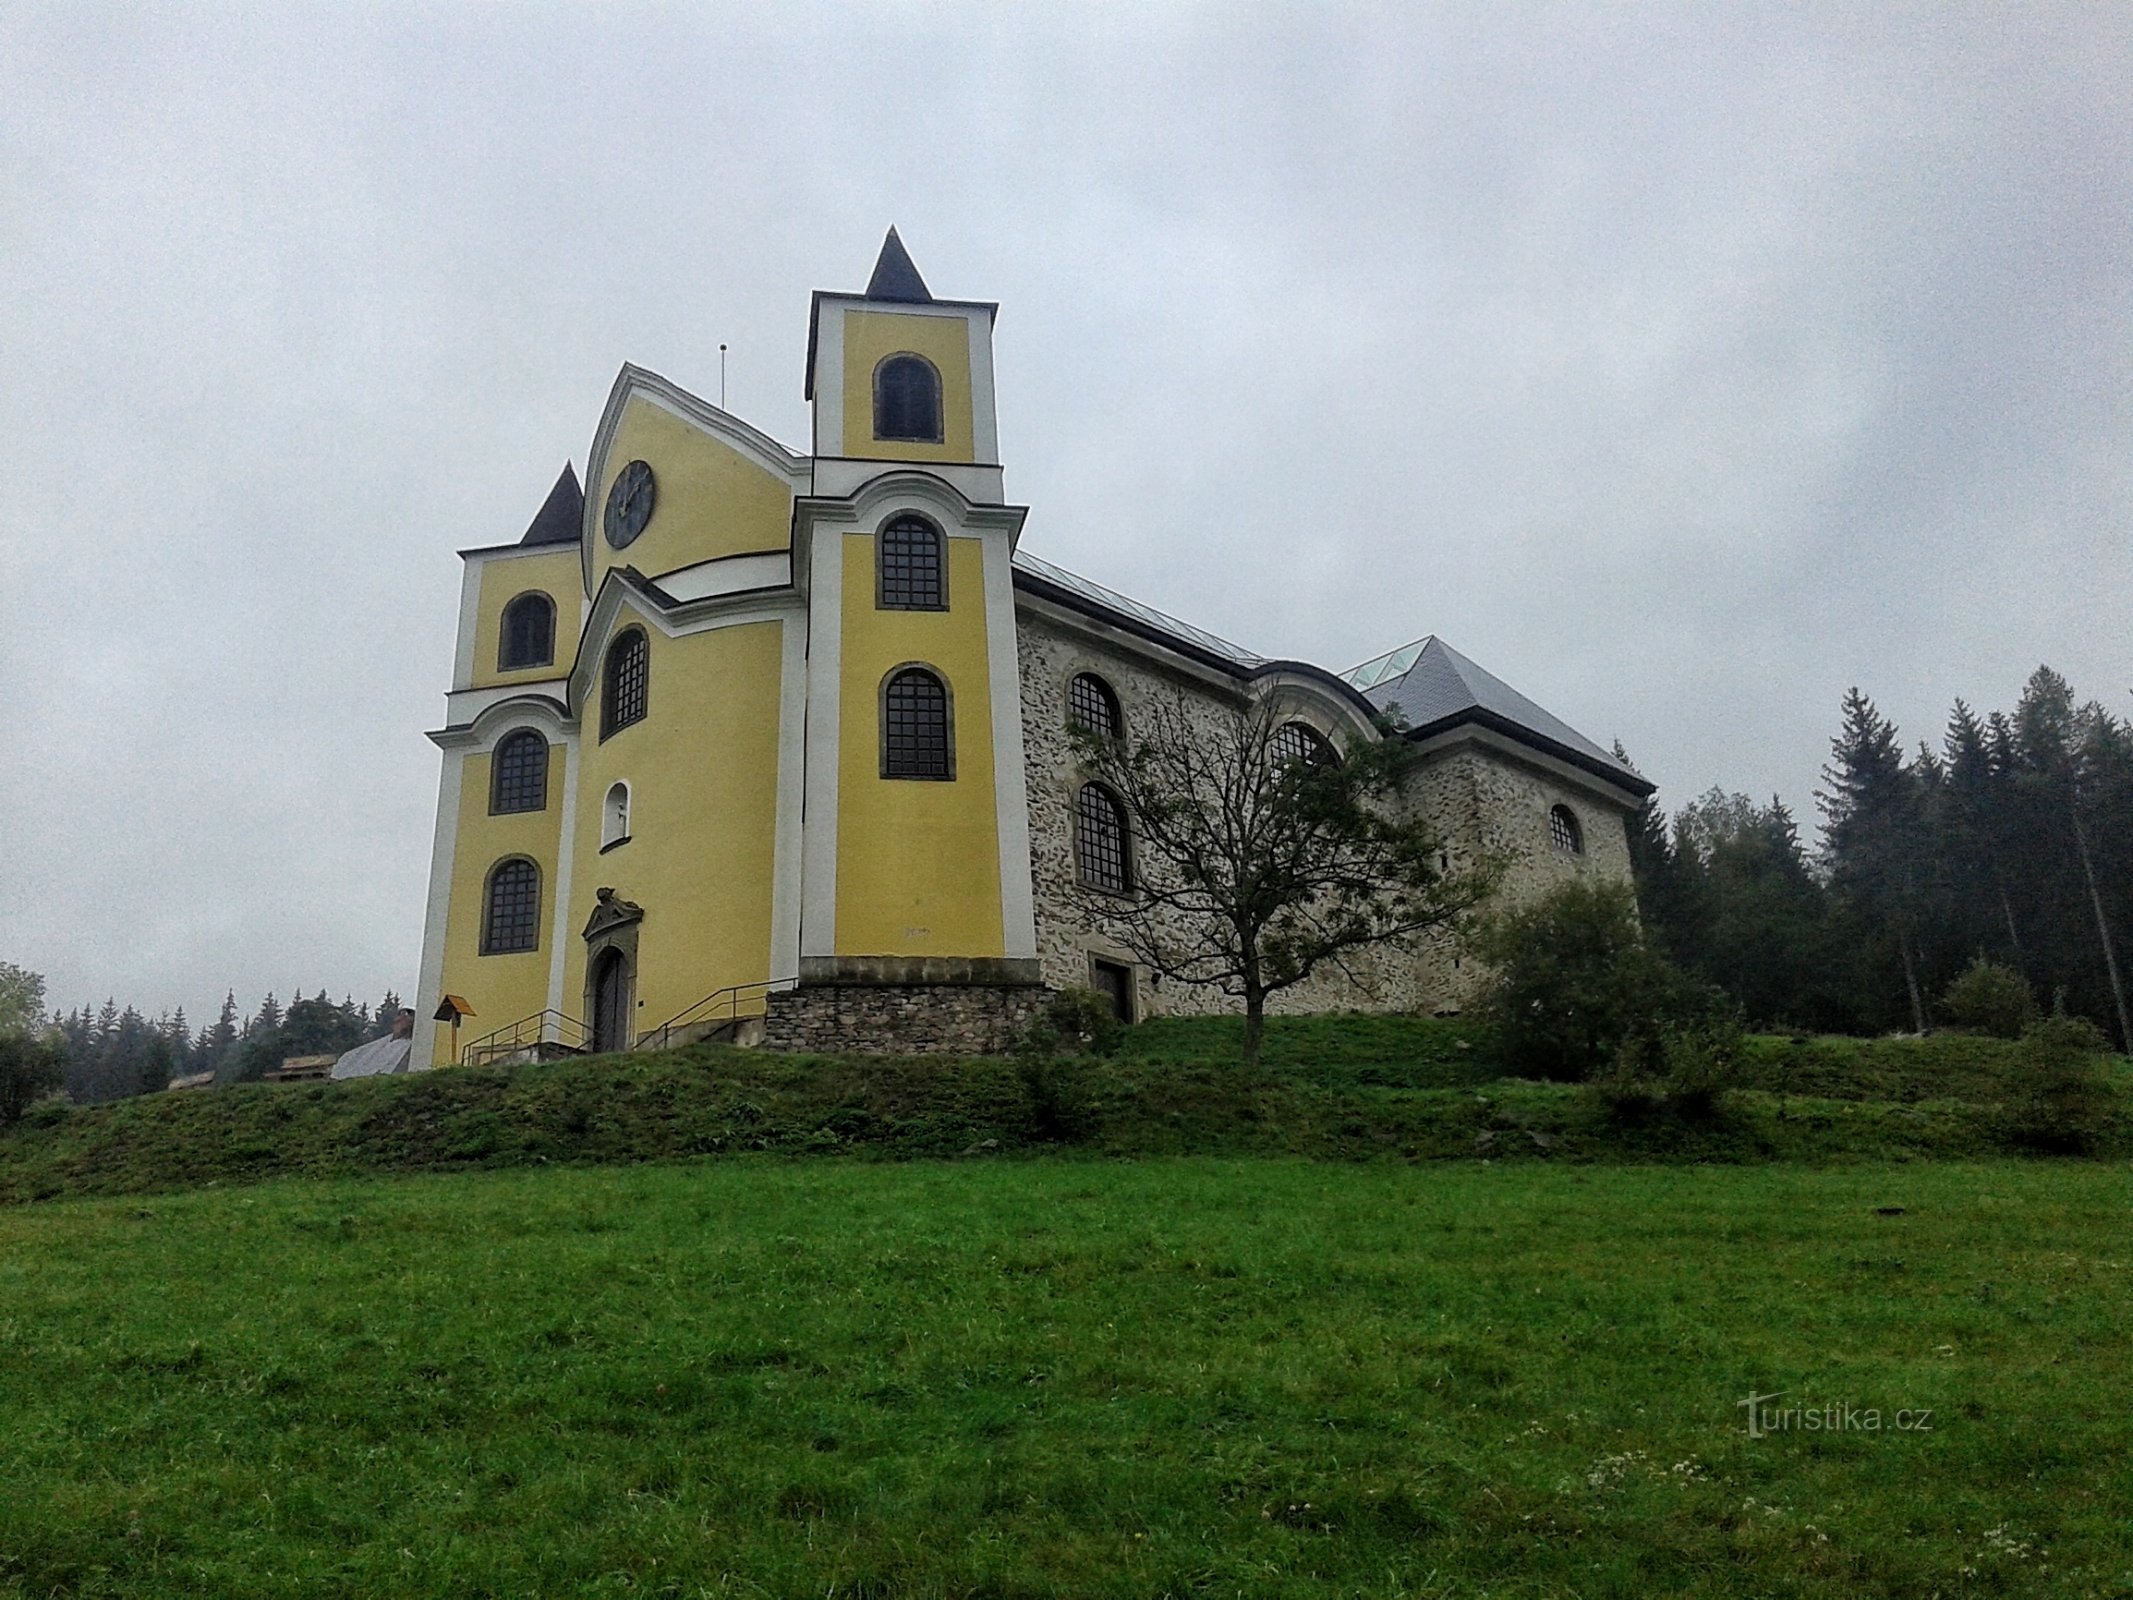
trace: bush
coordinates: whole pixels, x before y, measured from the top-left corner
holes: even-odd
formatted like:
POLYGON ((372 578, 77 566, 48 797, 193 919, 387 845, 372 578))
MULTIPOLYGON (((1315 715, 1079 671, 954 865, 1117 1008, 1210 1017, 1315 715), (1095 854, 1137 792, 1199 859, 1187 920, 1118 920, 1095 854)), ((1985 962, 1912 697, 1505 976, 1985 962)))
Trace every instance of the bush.
POLYGON ((16 1031, 0 1031, 0 1127, 7 1127, 20 1120, 34 1103, 63 1085, 65 1058, 64 1049, 55 1041, 16 1031))
POLYGON ((1095 1055, 1110 1055, 1118 1050, 1124 1031, 1108 999, 1088 988, 1070 987, 1054 993, 1043 1014, 1016 1045, 1019 1055, 1048 1055, 1066 1051, 1080 1051, 1095 1055))
POLYGON ((1709 1029, 1731 1014, 1722 996, 1682 974, 1644 942, 1628 885, 1579 881, 1570 882, 1484 926, 1475 945, 1494 974, 1478 1008, 1496 1028, 1505 1065, 1523 1074, 1562 1081, 1583 1081, 1604 1075, 1664 1076, 1658 1062, 1670 1031, 1709 1029))
POLYGON ((2018 1039, 2037 1018, 2036 1001, 2025 979, 2014 969, 1988 961, 1980 954, 1947 988, 1939 1001, 1942 1014, 1957 1027, 1998 1038, 2018 1039))
POLYGON ((2103 1142, 2111 1121, 2111 1092, 2106 1078, 2108 1041, 2088 1020, 2068 1016, 2061 1010, 2025 1029, 2019 1045, 2009 1096, 2004 1105, 2004 1136, 2017 1147, 2057 1154, 2089 1154, 2103 1142))
POLYGON ((1645 1120, 1667 1111, 1687 1121, 1709 1121, 1723 1112, 1725 1094, 1739 1082, 1744 1038, 1736 1018, 1719 1015, 1686 1024, 1667 1024, 1651 1032, 1637 1031, 1627 1037, 1605 1068, 1590 1081, 1594 1093, 1608 1113, 1624 1121, 1645 1120))

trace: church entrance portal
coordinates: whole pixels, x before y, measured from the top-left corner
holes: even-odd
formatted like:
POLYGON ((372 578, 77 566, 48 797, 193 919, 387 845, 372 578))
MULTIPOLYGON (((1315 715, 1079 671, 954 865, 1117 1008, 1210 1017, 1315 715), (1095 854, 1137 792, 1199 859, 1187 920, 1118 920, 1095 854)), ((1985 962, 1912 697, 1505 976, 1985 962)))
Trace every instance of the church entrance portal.
POLYGON ((595 971, 592 1040, 595 1052, 625 1051, 631 1044, 631 986, 628 959, 622 950, 609 948, 600 953, 595 971))

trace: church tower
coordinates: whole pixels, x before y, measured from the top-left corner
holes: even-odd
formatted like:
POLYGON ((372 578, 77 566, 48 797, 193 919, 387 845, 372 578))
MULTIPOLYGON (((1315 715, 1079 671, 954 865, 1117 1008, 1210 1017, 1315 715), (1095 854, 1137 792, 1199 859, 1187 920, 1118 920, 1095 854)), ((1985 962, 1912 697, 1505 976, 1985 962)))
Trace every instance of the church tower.
POLYGON ((808 601, 807 784, 799 976, 803 982, 1028 981, 1036 961, 1012 560, 1026 510, 1005 504, 995 416, 992 343, 996 304, 935 298, 892 228, 863 294, 816 292, 812 303, 805 393, 813 405, 814 491, 794 505, 793 562, 808 601))

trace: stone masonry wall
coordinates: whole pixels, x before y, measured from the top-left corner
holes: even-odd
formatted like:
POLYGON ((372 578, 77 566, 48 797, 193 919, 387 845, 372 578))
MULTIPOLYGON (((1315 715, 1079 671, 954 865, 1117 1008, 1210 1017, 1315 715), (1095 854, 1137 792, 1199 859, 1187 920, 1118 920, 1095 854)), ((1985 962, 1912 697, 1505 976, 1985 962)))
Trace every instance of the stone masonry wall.
POLYGON ((989 1054, 1009 1050, 1039 1016, 1049 996, 1040 984, 810 984, 768 995, 761 1042, 767 1049, 827 1053, 852 1050, 923 1054, 989 1054))
MULTIPOLYGON (((1226 710, 1221 697, 1204 683, 1159 669, 1130 647, 1111 647, 1024 610, 1018 618, 1027 785, 1038 952, 1044 984, 1054 988, 1089 984, 1091 954, 1135 967, 1143 1014, 1202 1014, 1234 1011, 1242 1004, 1213 990, 1169 982, 1159 986, 1102 927, 1091 907, 1101 903, 1076 883, 1071 806, 1083 780, 1067 730, 1066 687, 1076 672, 1091 671, 1108 682, 1119 699, 1130 739, 1137 707, 1165 697, 1204 717, 1210 730, 1226 710)), ((1446 867, 1456 870, 1490 855, 1510 861, 1493 905, 1518 904, 1569 876, 1629 877, 1624 814, 1588 792, 1510 754, 1468 742, 1422 757, 1408 775, 1403 803, 1434 825, 1446 867), (1547 816, 1553 805, 1568 805, 1581 823, 1586 853, 1575 857, 1552 847, 1547 816)), ((1350 963, 1361 983, 1329 968, 1269 1003, 1277 1013, 1455 1009, 1469 1000, 1481 973, 1448 929, 1423 936, 1412 952, 1365 952, 1350 963)))

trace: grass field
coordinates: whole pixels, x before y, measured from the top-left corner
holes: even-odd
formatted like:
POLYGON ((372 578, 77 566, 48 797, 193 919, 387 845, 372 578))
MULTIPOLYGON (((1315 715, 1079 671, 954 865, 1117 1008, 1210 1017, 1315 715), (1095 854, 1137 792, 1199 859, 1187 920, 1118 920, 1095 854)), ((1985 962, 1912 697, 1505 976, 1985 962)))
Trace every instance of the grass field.
POLYGON ((1252 1159, 811 1161, 760 1155, 653 1165, 322 1179, 0 1209, 0 1593, 8 1596, 789 1595, 2122 1595, 2133 1591, 2126 1397, 2133 1389, 2133 1298, 2125 1224, 2133 1179, 2120 1163, 2045 1162, 1627 1167, 1252 1159), (1878 1412, 1881 1428, 1747 1435, 1742 1397, 1778 1391, 1777 1405, 1878 1412))

